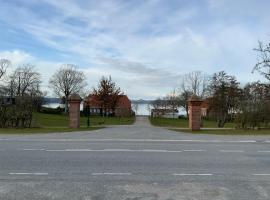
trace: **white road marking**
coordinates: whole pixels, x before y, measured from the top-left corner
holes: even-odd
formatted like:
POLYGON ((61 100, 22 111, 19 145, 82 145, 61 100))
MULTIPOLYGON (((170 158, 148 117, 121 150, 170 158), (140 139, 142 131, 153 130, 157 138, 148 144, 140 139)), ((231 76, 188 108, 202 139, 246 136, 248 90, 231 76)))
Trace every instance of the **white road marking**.
POLYGON ((241 150, 219 150, 220 152, 233 153, 241 153, 245 151, 241 150))
POLYGON ((131 175, 131 173, 92 173, 93 176, 104 175, 131 175))
POLYGON ((189 149, 191 150, 182 150, 185 152, 203 152, 207 150, 195 150, 189 149))
POLYGON ((11 172, 13 173, 9 173, 9 175, 38 175, 36 176, 48 175, 48 173, 39 173, 41 172, 31 173, 21 172, 17 173, 15 172, 11 172))
MULTIPOLYGON (((177 139, 169 139, 171 140, 165 139, 31 139, 13 138, 15 139, 9 138, 0 138, 0 141, 27 141, 46 142, 197 142, 208 143, 206 142, 213 143, 255 143, 258 141, 252 140, 210 140, 194 139, 196 140, 190 139, 183 140, 177 139)), ((266 142, 270 142, 270 141, 264 141, 266 142)))
POLYGON ((90 149, 65 149, 64 151, 78 152, 84 152, 93 151, 90 149))
POLYGON ((254 176, 270 176, 270 174, 251 174, 254 176))
POLYGON ((148 149, 137 150, 127 149, 103 149, 99 150, 89 149, 64 149, 62 150, 46 150, 44 151, 51 152, 152 152, 169 153, 178 153, 183 151, 168 150, 164 150, 148 149))
POLYGON ((267 150, 263 151, 258 151, 256 152, 263 153, 270 153, 270 151, 265 151, 267 150))
POLYGON ((21 149, 24 151, 45 151, 45 149, 21 149))
POLYGON ((129 149, 105 149, 102 151, 110 151, 108 152, 113 151, 121 151, 119 152, 124 151, 133 151, 129 149))
POLYGON ((179 153, 183 151, 173 150, 167 150, 164 152, 171 153, 179 153))
POLYGON ((52 149, 54 150, 46 150, 44 151, 51 152, 65 152, 65 150, 56 150, 52 149))
POLYGON ((211 176, 214 174, 195 174, 185 173, 181 173, 179 174, 175 173, 172 175, 177 176, 211 176))
POLYGON ((162 150, 148 149, 145 149, 141 150, 137 150, 135 151, 148 152, 168 152, 168 150, 162 150))

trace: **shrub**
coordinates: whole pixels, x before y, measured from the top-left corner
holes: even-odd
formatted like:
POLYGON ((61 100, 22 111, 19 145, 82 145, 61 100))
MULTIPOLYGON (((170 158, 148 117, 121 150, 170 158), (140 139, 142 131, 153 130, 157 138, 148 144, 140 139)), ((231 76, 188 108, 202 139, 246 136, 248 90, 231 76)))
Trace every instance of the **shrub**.
POLYGON ((64 112, 64 108, 59 108, 61 107, 53 108, 43 107, 40 109, 40 113, 51 114, 62 114, 64 112))

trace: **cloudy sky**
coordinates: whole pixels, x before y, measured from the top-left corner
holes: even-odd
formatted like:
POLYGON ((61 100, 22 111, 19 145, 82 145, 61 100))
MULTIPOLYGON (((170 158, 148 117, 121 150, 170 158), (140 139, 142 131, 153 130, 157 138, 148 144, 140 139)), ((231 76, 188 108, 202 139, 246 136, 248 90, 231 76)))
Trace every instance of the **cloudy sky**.
POLYGON ((111 75, 124 92, 134 99, 144 98, 151 99, 164 95, 179 86, 181 74, 196 70, 200 70, 210 74, 223 70, 238 77, 241 83, 262 79, 258 74, 251 73, 253 67, 256 62, 257 55, 252 49, 257 46, 258 40, 270 41, 270 15, 269 10, 270 0, 91 0, 0 0, 0 58, 7 58, 11 60, 14 67, 24 63, 32 63, 42 75, 44 89, 47 89, 49 78, 62 63, 70 63, 78 65, 79 69, 83 70, 87 77, 89 90, 96 85, 102 75, 111 75))

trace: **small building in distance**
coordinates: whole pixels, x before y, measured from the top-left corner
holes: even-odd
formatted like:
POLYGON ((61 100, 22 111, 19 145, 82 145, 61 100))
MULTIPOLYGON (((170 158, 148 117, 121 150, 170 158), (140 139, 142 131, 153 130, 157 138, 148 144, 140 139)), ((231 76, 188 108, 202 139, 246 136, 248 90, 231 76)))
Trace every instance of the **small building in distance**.
MULTIPOLYGON (((104 114, 106 116, 112 116, 113 114, 113 108, 108 107, 104 108, 102 108, 102 103, 99 99, 97 95, 90 94, 84 101, 84 106, 83 104, 84 110, 88 104, 86 103, 89 102, 90 115, 100 115, 104 114)), ((128 95, 119 95, 119 97, 114 110, 114 116, 121 117, 131 116, 133 113, 131 106, 131 102, 127 96, 128 95)))

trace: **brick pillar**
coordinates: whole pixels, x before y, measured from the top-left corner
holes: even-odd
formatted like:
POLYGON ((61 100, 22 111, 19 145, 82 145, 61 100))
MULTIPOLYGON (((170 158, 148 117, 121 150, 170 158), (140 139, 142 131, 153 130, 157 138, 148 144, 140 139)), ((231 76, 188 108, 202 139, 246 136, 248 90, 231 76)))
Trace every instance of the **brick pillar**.
POLYGON ((188 100, 189 110, 189 128, 192 130, 200 130, 201 124, 201 105, 203 101, 198 97, 197 96, 193 96, 188 100))
POLYGON ((81 97, 77 94, 73 94, 68 98, 69 106, 69 127, 72 128, 79 128, 80 126, 80 107, 81 97))

